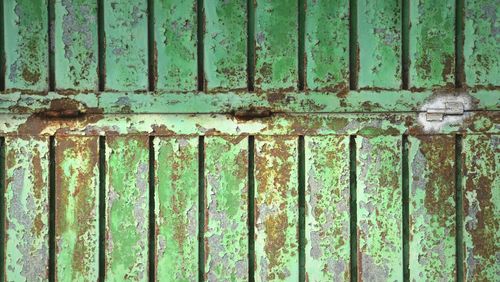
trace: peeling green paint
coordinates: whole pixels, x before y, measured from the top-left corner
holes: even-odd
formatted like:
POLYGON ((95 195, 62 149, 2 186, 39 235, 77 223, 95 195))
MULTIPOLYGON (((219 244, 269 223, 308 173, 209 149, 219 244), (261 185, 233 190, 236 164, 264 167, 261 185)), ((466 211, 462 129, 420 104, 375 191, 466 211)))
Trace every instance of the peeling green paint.
POLYGON ((56 150, 55 154, 56 174, 55 188, 56 194, 55 214, 56 212, 55 235, 56 249, 55 253, 56 275, 58 281, 98 281, 99 243, 99 197, 98 137, 74 136, 57 136, 55 144, 56 150))
POLYGON ((410 88, 424 89, 444 87, 453 87, 455 82, 455 0, 428 1, 422 0, 410 1, 410 24, 409 47, 410 51, 409 84, 410 88))
POLYGON ((154 0, 155 39, 154 43, 157 61, 157 78, 156 88, 162 90, 187 91, 195 91, 197 88, 197 25, 196 0, 179 1, 175 0, 154 0))
POLYGON ((155 195, 156 239, 156 276, 158 281, 197 281, 198 275, 198 211, 198 137, 187 137, 177 136, 175 137, 159 137, 154 139, 155 157, 155 183, 156 191, 155 195))
POLYGON ((7 90, 43 91, 48 90, 48 0, 40 0, 36 1, 28 0, 10 0, 4 2, 4 23, 3 25, 5 37, 5 62, 6 66, 5 81, 5 85, 7 90))
POLYGON ((500 135, 466 135, 463 140, 463 180, 464 187, 463 202, 464 228, 464 278, 468 281, 493 281, 498 279, 499 264, 498 259, 498 253, 500 249, 500 165, 500 135))
POLYGON ((205 241, 206 257, 205 268, 207 281, 248 281, 248 200, 248 139, 237 136, 227 136, 225 137, 206 137, 205 142, 205 179, 206 190, 205 195, 206 201, 205 206, 206 222, 205 241))
POLYGON ((306 265, 305 270, 309 281, 350 281, 350 221, 349 202, 350 198, 349 175, 349 137, 340 135, 340 136, 305 136, 306 210, 306 237, 305 257, 306 265))
POLYGON ((148 57, 147 53, 148 47, 147 8, 147 1, 112 0, 114 1, 104 1, 104 13, 106 16, 104 22, 105 44, 105 90, 147 90, 148 86, 148 57))
POLYGON ((106 215, 106 248, 105 261, 106 265, 105 276, 107 281, 121 281, 125 280, 148 281, 148 224, 149 220, 148 161, 148 136, 108 136, 106 140, 107 147, 106 152, 107 169, 106 186, 106 215))
POLYGON ((98 86, 98 52, 97 1, 79 0, 60 0, 62 1, 55 1, 54 37, 55 43, 54 59, 55 65, 55 85, 56 89, 67 90, 86 90, 88 91, 97 90, 98 86))
POLYGON ((297 281, 299 276, 298 269, 299 262, 298 249, 298 238, 299 234, 298 225, 299 218, 298 195, 298 139, 293 137, 257 136, 255 140, 255 228, 255 281, 297 281))
POLYGON ((305 33, 306 32, 305 44, 306 60, 306 84, 308 89, 315 90, 326 90, 337 89, 344 90, 348 88, 349 80, 349 0, 334 1, 326 0, 307 0, 305 33))
POLYGON ((399 89, 402 83, 401 52, 401 0, 393 1, 385 1, 359 0, 357 4, 358 10, 358 35, 359 71, 358 86, 361 89, 379 88, 386 89, 399 89))
POLYGON ((441 135, 427 136, 409 136, 409 183, 410 187, 409 198, 409 255, 410 281, 422 280, 427 281, 441 281, 448 280, 456 275, 455 240, 456 225, 455 206, 455 138, 451 135, 441 135))
POLYGON ((402 169, 401 154, 401 136, 378 135, 357 138, 356 142, 357 148, 357 190, 356 194, 357 200, 357 220, 358 252, 357 256, 358 278, 364 281, 403 281, 402 248, 402 184, 401 173, 402 169))
POLYGON ((206 22, 204 40, 204 58, 205 76, 208 92, 234 90, 246 90, 247 86, 247 20, 246 1, 236 1, 205 1, 205 20, 206 22))
POLYGON ((48 195, 49 185, 48 181, 49 157, 49 141, 47 137, 12 137, 5 140, 6 148, 5 154, 6 158, 5 165, 5 215, 5 256, 4 260, 5 274, 4 281, 43 281, 48 279, 49 247, 48 214, 49 204, 48 195))

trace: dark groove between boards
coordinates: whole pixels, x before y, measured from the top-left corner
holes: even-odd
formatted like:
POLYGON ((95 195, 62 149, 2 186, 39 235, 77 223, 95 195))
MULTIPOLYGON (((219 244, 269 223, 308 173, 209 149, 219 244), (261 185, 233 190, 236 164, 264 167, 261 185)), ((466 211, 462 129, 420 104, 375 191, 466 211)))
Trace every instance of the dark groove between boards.
POLYGON ((204 238, 205 228, 205 182, 204 178, 205 172, 205 153, 204 136, 199 136, 198 153, 198 222, 198 260, 198 281, 205 281, 205 242, 204 238))
POLYGON ((198 91, 204 91, 205 89, 204 61, 204 39, 205 23, 204 4, 204 0, 197 0, 197 57, 198 79, 198 91))
POLYGON ((455 135, 455 182, 456 204, 456 281, 460 282, 464 281, 464 268, 463 263, 464 259, 463 236, 463 191, 462 180, 463 174, 462 167, 463 163, 462 156, 462 135, 455 135))
POLYGON ((156 162, 155 158, 154 137, 150 135, 149 140, 149 178, 148 176, 149 184, 149 249, 148 253, 149 257, 148 267, 149 273, 149 281, 156 281, 156 232, 155 209, 155 172, 156 162))
POLYGON ((254 0, 247 0, 247 83, 248 91, 253 92, 255 88, 254 84, 255 76, 255 7, 254 0))
POLYGON ((5 239, 5 229, 6 225, 5 218, 6 220, 5 211, 5 182, 6 184, 5 177, 6 173, 5 172, 6 168, 5 163, 5 138, 0 136, 0 196, 0 220, 1 224, 0 229, 0 259, 0 276, 0 281, 4 281, 5 277, 5 245, 4 247, 5 239))
POLYGON ((157 71, 156 47, 155 32, 154 33, 155 24, 154 0, 148 0, 148 14, 147 12, 148 18, 148 77, 149 83, 148 87, 149 91, 156 91, 157 71))
POLYGON ((358 51, 358 43, 357 39, 358 35, 357 28, 357 0, 350 0, 349 3, 349 68, 350 90, 356 90, 358 81, 359 56, 358 51))
POLYGON ((464 62, 464 4, 464 0, 456 0, 455 7, 456 7, 455 16, 455 77, 455 88, 463 88, 465 83, 464 62))
POLYGON ((305 0, 298 0, 298 59, 298 87, 299 91, 303 91, 306 87, 306 76, 305 63, 306 65, 305 58, 305 19, 306 21, 305 15, 306 5, 305 0))
POLYGON ((255 209, 255 136, 249 136, 248 143, 249 148, 248 159, 248 231, 248 272, 249 282, 254 282, 255 280, 254 274, 255 270, 255 209))
POLYGON ((409 172, 408 141, 408 136, 403 134, 402 141, 402 206, 402 215, 403 223, 402 221, 403 235, 403 281, 409 281, 409 172))
POLYGON ((299 281, 303 282, 306 281, 305 260, 305 246, 306 242, 305 235, 305 177, 305 145, 304 136, 299 136, 298 143, 298 194, 299 216, 299 241, 298 245, 299 263, 299 281))
POLYGON ((99 281, 104 281, 105 277, 105 243, 106 209, 106 196, 106 136, 100 136, 99 139, 99 264, 98 273, 99 281))
POLYGON ((409 0, 402 0, 402 55, 401 59, 402 67, 402 90, 409 90, 409 35, 410 29, 409 31, 410 26, 409 19, 409 0))
POLYGON ((49 91, 55 91, 56 85, 56 81, 55 74, 56 76, 55 65, 55 25, 54 27, 55 21, 55 0, 49 0, 48 3, 48 54, 49 64, 48 69, 49 75, 48 77, 49 91))
POLYGON ((49 141, 49 196, 48 194, 49 202, 49 231, 48 229, 49 237, 49 271, 48 269, 49 281, 54 282, 55 280, 56 271, 55 266, 55 237, 56 203, 55 171, 56 167, 55 158, 55 136, 50 136, 49 141))
POLYGON ((6 64, 5 43, 4 24, 4 1, 0 1, 0 54, 0 91, 5 91, 6 85, 5 87, 6 64))
POLYGON ((104 16, 104 0, 98 0, 98 15, 97 19, 98 31, 98 79, 99 83, 98 88, 99 91, 104 91, 105 89, 106 78, 105 67, 105 39, 104 16))
POLYGON ((350 264, 351 282, 355 282, 358 280, 357 251, 357 198, 356 194, 357 186, 357 162, 356 149, 357 151, 356 142, 356 136, 350 136, 349 151, 350 173, 349 179, 350 179, 350 242, 350 264))

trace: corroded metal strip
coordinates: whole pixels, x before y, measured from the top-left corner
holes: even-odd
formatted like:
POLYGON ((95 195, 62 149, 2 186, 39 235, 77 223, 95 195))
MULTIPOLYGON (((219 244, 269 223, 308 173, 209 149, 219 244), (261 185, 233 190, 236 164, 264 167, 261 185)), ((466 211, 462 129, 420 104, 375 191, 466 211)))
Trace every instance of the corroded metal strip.
POLYGON ((359 0, 357 5, 358 9, 358 15, 359 73, 358 84, 359 88, 372 88, 399 89, 402 83, 401 66, 401 1, 385 1, 359 0))
POLYGON ((154 0, 155 40, 154 45, 154 49, 156 53, 158 74, 156 88, 162 90, 185 91, 195 91, 197 88, 197 23, 196 0, 176 1, 178 0, 154 0))
POLYGON ((17 135, 22 134, 45 135, 62 134, 85 135, 114 134, 190 135, 238 135, 242 134, 277 135, 321 135, 342 134, 346 135, 374 133, 387 134, 435 134, 468 133, 496 133, 500 124, 500 112, 475 112, 465 113, 463 117, 450 118, 446 116, 443 121, 426 121, 426 114, 405 113, 389 114, 288 114, 275 114, 267 118, 258 118, 253 120, 239 119, 231 115, 163 115, 159 114, 123 115, 86 115, 73 119, 48 119, 38 115, 0 115, 0 135, 17 135))
POLYGON ((4 2, 4 18, 5 26, 2 26, 5 32, 6 80, 5 84, 7 90, 13 90, 20 89, 30 91, 44 91, 48 90, 48 0, 41 0, 37 1, 27 0, 10 0, 4 2))
POLYGON ((255 83, 255 90, 262 91, 296 89, 298 84, 298 0, 280 1, 254 0, 256 4, 255 13, 256 24, 255 31, 256 52, 255 83))
POLYGON ((299 276, 298 237, 299 237, 298 222, 299 209, 298 204, 298 139, 293 137, 275 136, 270 137, 258 136, 255 139, 255 221, 255 281, 297 281, 299 276))
POLYGON ((410 9, 409 54, 410 58, 409 75, 409 88, 424 89, 443 87, 454 87, 455 75, 455 0, 430 1, 420 0, 410 1, 410 9))
POLYGON ((357 256, 358 278, 364 281, 403 281, 402 248, 402 184, 401 173, 402 169, 401 154, 401 136, 377 135, 375 136, 358 138, 357 143, 357 204, 358 252, 357 256))
POLYGON ((148 180, 148 136, 109 136, 106 140, 107 145, 106 152, 107 169, 105 205, 106 233, 105 276, 107 280, 113 281, 132 280, 145 282, 148 278, 147 272, 148 266, 148 205, 149 201, 148 180))
POLYGON ((465 3, 465 8, 464 12, 465 16, 464 45, 464 65, 466 84, 472 87, 496 87, 500 86, 500 58, 498 54, 500 35, 498 32, 500 26, 498 18, 499 14, 498 1, 482 0, 467 0, 465 3))
POLYGON ((307 88, 313 90, 327 90, 337 89, 341 91, 348 89, 349 77, 349 0, 334 1, 326 0, 307 0, 305 33, 306 32, 305 42, 307 82, 307 88))
POLYGON ((48 232, 49 218, 48 214, 49 204, 48 196, 49 184, 49 142, 47 137, 15 137, 5 139, 6 150, 5 217, 5 281, 40 281, 48 279, 49 236, 48 232))
POLYGON ((106 77, 105 89, 110 90, 123 90, 127 91, 142 90, 147 90, 148 84, 148 47, 147 8, 147 1, 112 0, 114 1, 104 1, 104 13, 106 17, 104 21, 105 45, 105 67, 106 77))
POLYGON ((56 89, 67 90, 97 90, 98 86, 98 54, 97 1, 79 0, 63 0, 61 1, 55 1, 55 22, 54 26, 55 46, 55 83, 56 89))
POLYGON ((232 137, 206 137, 205 142, 205 182, 206 190, 205 194, 206 202, 205 206, 206 222, 205 240, 206 252, 206 280, 211 281, 248 281, 248 210, 247 206, 248 198, 248 140, 239 136, 232 137))
POLYGON ((79 136, 57 136, 55 153, 56 175, 55 185, 56 195, 55 207, 56 211, 55 233, 56 251, 55 249, 56 275, 58 281, 98 281, 98 269, 99 253, 98 249, 99 219, 98 207, 99 203, 98 195, 99 195, 98 136, 89 137, 79 136))
POLYGON ((206 22, 204 44, 204 60, 205 76, 208 92, 234 90, 246 90, 247 86, 247 20, 246 1, 205 1, 205 20, 206 22))
POLYGON ((499 274, 500 228, 500 144, 500 135, 466 135, 463 140, 463 161, 464 193, 463 197, 464 231, 464 278, 468 281, 493 281, 498 280, 499 274))
POLYGON ((306 243, 305 252, 306 270, 308 281, 350 281, 350 241, 349 184, 349 138, 345 136, 305 136, 306 206, 306 243))
POLYGON ((197 239, 198 233, 198 137, 159 137, 154 139, 155 156, 155 190, 156 244, 156 276, 158 281, 196 281, 198 277, 198 243, 197 239))
POLYGON ((451 135, 442 135, 428 136, 409 136, 409 232, 410 236, 409 245, 409 272, 411 281, 443 281, 451 279, 456 276, 455 251, 456 244, 455 239, 456 224, 455 205, 455 138, 451 135))

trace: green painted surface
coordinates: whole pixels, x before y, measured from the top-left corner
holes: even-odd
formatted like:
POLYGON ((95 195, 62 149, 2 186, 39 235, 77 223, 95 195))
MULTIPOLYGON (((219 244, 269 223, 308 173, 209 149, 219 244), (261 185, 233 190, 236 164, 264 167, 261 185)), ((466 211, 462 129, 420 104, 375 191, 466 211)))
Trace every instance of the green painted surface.
POLYGON ((356 138, 357 152, 357 220, 358 252, 357 256, 358 278, 364 281, 403 281, 402 248, 402 184, 401 173, 402 169, 401 156, 401 136, 374 135, 373 136, 361 137, 356 138))
POLYGON ((409 1, 410 18, 409 49, 410 60, 409 75, 409 88, 425 89, 444 87, 454 87, 455 77, 455 0, 430 1, 420 0, 409 1))
POLYGON ((247 5, 246 1, 237 0, 227 1, 221 1, 207 0, 204 7, 205 15, 204 56, 205 75, 207 91, 211 92, 233 90, 246 90, 247 86, 247 5))
POLYGON ((299 276, 298 269, 299 262, 298 249, 298 239, 299 233, 298 226, 299 218, 298 195, 298 139, 294 137, 257 136, 255 140, 255 242, 255 281, 297 281, 299 276))
POLYGON ((359 0, 357 4, 358 32, 358 52, 359 56, 358 85, 359 89, 368 89, 372 88, 381 89, 399 89, 402 83, 401 52, 401 0, 387 1, 359 0))
POLYGON ((315 90, 330 90, 334 89, 345 90, 349 88, 349 0, 334 1, 328 0, 307 0, 305 33, 306 71, 306 84, 308 89, 315 90))
POLYGON ((55 253, 56 265, 56 276, 58 281, 97 281, 98 275, 99 247, 99 209, 99 197, 98 137, 70 136, 56 137, 55 151, 56 177, 55 185, 56 197, 55 214, 56 212, 55 235, 56 249, 55 253))
POLYGON ((106 221, 105 274, 107 281, 121 281, 126 280, 147 281, 148 277, 148 212, 149 208, 148 173, 148 136, 108 136, 106 140, 107 146, 106 151, 107 171, 105 204, 106 208, 105 217, 106 221))
POLYGON ((248 281, 248 177, 248 140, 239 136, 226 136, 222 137, 206 137, 205 142, 205 196, 206 201, 205 208, 206 219, 205 244, 206 260, 205 264, 206 280, 211 281, 248 281))
POLYGON ((350 281, 350 221, 349 202, 350 198, 349 179, 349 137, 340 135, 338 136, 305 136, 305 170, 306 192, 305 196, 306 202, 306 225, 305 238, 307 243, 305 247, 306 261, 305 271, 309 281, 350 281))
POLYGON ((8 137, 5 141, 5 166, 5 220, 4 224, 5 228, 4 246, 6 255, 4 259, 5 274, 4 281, 46 281, 48 277, 49 248, 48 243, 49 237, 48 208, 49 204, 48 195, 49 186, 48 179, 49 174, 48 137, 8 137))
POLYGON ((56 89, 65 90, 86 90, 88 91, 97 90, 98 86, 98 52, 97 1, 79 0, 62 0, 60 1, 55 1, 55 16, 54 29, 55 51, 55 85, 56 89))
POLYGON ((114 1, 104 1, 104 10, 105 18, 104 22, 105 44, 105 90, 147 90, 148 86, 148 37, 147 14, 147 1, 112 0, 114 1))
POLYGON ((271 91, 296 89, 298 84, 298 0, 292 0, 288 1, 284 0, 273 1, 267 0, 255 0, 256 7, 255 12, 255 87, 256 91, 271 91))
POLYGON ((156 243, 156 276, 158 281, 196 281, 198 277, 198 196, 198 137, 158 137, 154 139, 155 157, 155 190, 156 243))
POLYGON ((456 275, 455 240, 456 227, 455 204, 455 138, 451 135, 424 135, 416 137, 409 136, 409 235, 409 265, 410 281, 441 281, 448 280, 456 275))
POLYGON ((3 2, 4 8, 4 26, 3 24, 5 39, 5 86, 7 90, 44 91, 48 90, 48 0, 42 0, 35 1, 29 0, 9 0, 3 2))
POLYGON ((498 54, 500 35, 498 31, 500 28, 500 22, 498 19, 500 16, 499 1, 481 0, 465 0, 464 37, 464 64, 466 85, 472 87, 496 87, 500 86, 500 57, 498 54))
MULTIPOLYGON (((196 0, 179 1, 175 0, 154 0, 154 14, 155 28, 154 32, 155 40, 154 44, 155 56, 157 60, 157 69, 156 88, 161 90, 178 91, 195 91, 197 88, 197 23, 196 0)), ((147 73, 146 69, 143 73, 147 73)))
POLYGON ((498 280, 499 265, 498 260, 498 253, 500 249, 500 165, 500 135, 466 135, 463 140, 463 177, 464 192, 463 196, 464 234, 464 278, 468 281, 493 281, 498 280))

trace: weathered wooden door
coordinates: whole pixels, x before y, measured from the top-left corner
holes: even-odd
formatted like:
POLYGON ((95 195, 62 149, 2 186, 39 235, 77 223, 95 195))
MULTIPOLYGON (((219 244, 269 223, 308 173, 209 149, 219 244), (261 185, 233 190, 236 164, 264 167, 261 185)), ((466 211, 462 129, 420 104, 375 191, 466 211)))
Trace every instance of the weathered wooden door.
POLYGON ((500 106, 499 3, 491 0, 393 1, 351 0, 3 0, 0 7, 0 189, 1 278, 6 281, 344 281, 499 281, 500 245, 500 106))

